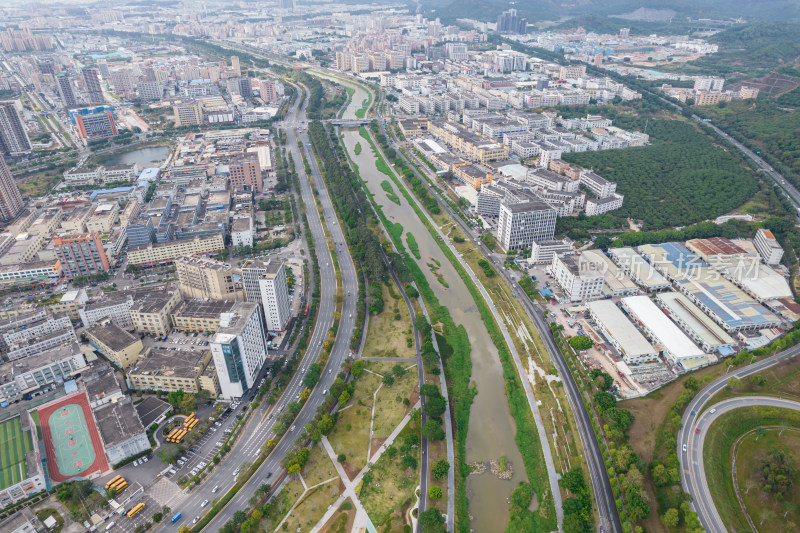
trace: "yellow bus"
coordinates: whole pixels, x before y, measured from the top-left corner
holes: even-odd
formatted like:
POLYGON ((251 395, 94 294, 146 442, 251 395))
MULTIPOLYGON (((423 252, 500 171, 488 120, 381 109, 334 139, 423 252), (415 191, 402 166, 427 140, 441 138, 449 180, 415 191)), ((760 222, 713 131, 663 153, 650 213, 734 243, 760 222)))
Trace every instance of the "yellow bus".
POLYGON ((142 510, 145 506, 143 502, 138 504, 133 508, 127 512, 127 517, 132 518, 142 510))
POLYGON ((111 486, 109 490, 113 490, 115 495, 120 493, 125 488, 128 486, 127 482, 123 479, 122 480, 114 485, 111 486))
POLYGON ((107 490, 114 484, 116 483, 122 479, 122 475, 118 475, 116 476, 106 483, 105 488, 107 490))
POLYGON ((191 413, 189 416, 184 419, 184 425, 188 425, 189 423, 195 419, 196 419, 195 414, 196 413, 191 413))
POLYGON ((188 432, 187 430, 181 430, 174 438, 174 442, 178 443, 182 442, 188 432))
POLYGON ((180 427, 177 427, 171 431, 168 435, 166 439, 167 442, 174 442, 174 438, 182 431, 180 427))
POLYGON ((199 424, 199 420, 195 419, 188 424, 184 426, 186 430, 191 431, 199 424))
POLYGON ((118 480, 110 485, 109 488, 110 489, 114 489, 123 483, 125 483, 126 482, 124 478, 120 476, 119 480, 118 480))

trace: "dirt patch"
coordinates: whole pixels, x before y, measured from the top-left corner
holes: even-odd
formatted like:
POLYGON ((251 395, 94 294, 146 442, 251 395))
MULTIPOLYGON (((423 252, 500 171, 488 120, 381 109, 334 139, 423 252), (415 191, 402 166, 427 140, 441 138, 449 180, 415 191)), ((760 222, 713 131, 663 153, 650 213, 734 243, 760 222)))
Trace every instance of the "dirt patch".
MULTIPOLYGON (((335 533, 352 531, 352 529, 356 514, 354 509, 348 509, 336 513, 324 524, 320 530, 321 533, 335 533), (340 518, 344 516, 347 518, 340 518)), ((352 508, 352 502, 348 499, 341 505, 345 507, 348 503, 352 508)))
POLYGON ((358 467, 347 462, 342 462, 342 466, 345 471, 346 475, 348 476, 348 480, 352 481, 356 477, 360 471, 358 467))
POLYGON ((376 453, 387 439, 388 438, 374 438, 371 442, 370 450, 370 454, 373 455, 376 453))

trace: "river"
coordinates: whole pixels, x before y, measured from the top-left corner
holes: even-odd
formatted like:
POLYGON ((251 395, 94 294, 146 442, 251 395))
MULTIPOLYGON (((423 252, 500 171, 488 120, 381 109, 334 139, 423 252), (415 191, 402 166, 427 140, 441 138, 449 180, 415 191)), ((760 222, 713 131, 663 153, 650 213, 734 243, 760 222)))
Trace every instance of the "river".
POLYGON ((153 147, 140 148, 132 151, 114 154, 104 160, 104 164, 109 166, 122 165, 129 165, 136 163, 141 167, 145 168, 150 167, 159 167, 167 157, 170 150, 169 146, 151 146, 153 147))
MULTIPOLYGON (((471 345, 472 379, 478 391, 471 408, 466 450, 466 462, 485 462, 506 456, 516 474, 510 481, 500 480, 488 472, 467 478, 467 492, 470 502, 471 528, 476 531, 503 531, 508 520, 508 497, 521 480, 527 480, 522 459, 514 439, 516 428, 508 406, 502 369, 495 346, 491 340, 476 305, 466 286, 434 239, 392 182, 392 189, 402 198, 400 206, 389 200, 380 183, 389 179, 376 169, 374 156, 367 141, 360 136, 358 130, 346 130, 344 134, 345 146, 359 168, 360 174, 390 220, 401 223, 405 232, 411 232, 417 241, 422 259, 419 264, 441 304, 447 306, 457 325, 463 325, 468 333, 471 345), (437 272, 446 280, 449 288, 443 286, 428 266, 436 260, 441 265, 437 272), (363 148, 359 155, 355 155, 355 146, 359 142, 363 148)), ((361 102, 367 96, 356 91, 353 102, 361 102)))

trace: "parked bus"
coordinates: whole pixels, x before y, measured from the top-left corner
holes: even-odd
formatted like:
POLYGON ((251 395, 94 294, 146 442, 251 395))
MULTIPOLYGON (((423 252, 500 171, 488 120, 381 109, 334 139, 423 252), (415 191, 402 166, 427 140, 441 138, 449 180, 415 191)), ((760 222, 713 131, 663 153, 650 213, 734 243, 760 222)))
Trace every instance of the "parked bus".
POLYGON ((127 517, 132 518, 142 510, 145 506, 143 502, 138 504, 133 508, 127 512, 127 517))
POLYGON ((116 475, 116 476, 106 483, 105 488, 107 490, 114 484, 121 480, 123 476, 119 475, 116 475))
POLYGON ((184 427, 188 427, 196 418, 194 413, 193 413, 189 415, 183 422, 184 427))
POLYGON ((178 428, 173 429, 168 435, 166 439, 167 442, 174 442, 175 437, 180 433, 181 429, 180 427, 176 427, 178 428))
POLYGON ((182 516, 182 514, 183 513, 179 512, 172 517, 171 522, 173 524, 179 520, 182 516))
POLYGON ((191 431, 198 425, 200 421, 197 419, 192 420, 189 424, 184 426, 186 430, 191 431))
POLYGON ((120 479, 114 483, 109 486, 109 490, 113 489, 116 490, 122 484, 126 482, 125 479, 120 476, 120 479))
POLYGON ((128 484, 127 482, 123 480, 122 483, 112 487, 115 492, 115 496, 116 495, 120 493, 126 488, 127 488, 128 484))

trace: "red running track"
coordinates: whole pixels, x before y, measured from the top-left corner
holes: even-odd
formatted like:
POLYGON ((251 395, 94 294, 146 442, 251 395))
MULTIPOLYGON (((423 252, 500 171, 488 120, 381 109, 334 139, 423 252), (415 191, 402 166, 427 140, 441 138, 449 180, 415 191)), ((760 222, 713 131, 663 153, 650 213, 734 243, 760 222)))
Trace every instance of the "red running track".
POLYGON ((50 402, 39 407, 38 411, 43 437, 48 465, 49 476, 54 483, 60 483, 76 477, 87 478, 95 472, 102 474, 111 470, 106 458, 104 449, 87 396, 85 392, 77 392, 50 402), (59 471, 49 424, 49 419, 52 413, 65 406, 66 405, 77 404, 82 409, 95 453, 95 460, 78 475, 66 476, 61 475, 59 471))

